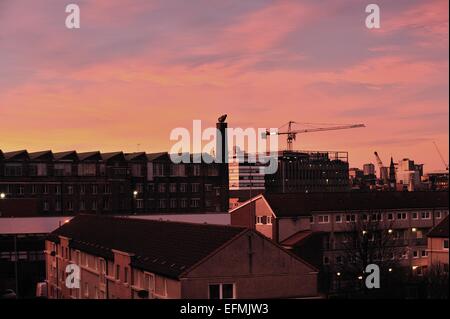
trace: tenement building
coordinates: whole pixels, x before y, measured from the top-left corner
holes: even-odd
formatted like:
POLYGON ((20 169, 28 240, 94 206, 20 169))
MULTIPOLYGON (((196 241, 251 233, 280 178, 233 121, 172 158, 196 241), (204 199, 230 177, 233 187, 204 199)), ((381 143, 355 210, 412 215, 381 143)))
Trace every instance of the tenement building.
POLYGON ((230 211, 232 225, 244 226, 255 230, 274 240, 286 248, 290 249, 306 260, 325 271, 342 277, 351 265, 374 263, 389 265, 385 270, 393 272, 395 267, 405 268, 414 275, 422 276, 428 265, 428 255, 430 251, 434 253, 434 248, 430 250, 427 241, 427 235, 431 229, 445 219, 448 214, 448 192, 378 192, 350 193, 325 193, 269 194, 259 195, 230 211))
POLYGON ((31 152, 24 150, 13 152, 0 152, 0 200, 21 199, 37 199, 40 212, 45 215, 62 215, 82 213, 103 214, 157 213, 174 212, 215 212, 228 210, 228 175, 225 180, 220 174, 228 174, 228 170, 221 170, 219 166, 225 164, 188 163, 173 164, 168 153, 147 154, 143 152, 129 154, 121 152, 103 153, 98 151, 82 153, 71 151, 55 153, 51 151, 31 152))
POLYGON ((257 232, 241 227, 145 220, 137 218, 128 218, 92 215, 78 215, 70 221, 51 233, 46 242, 46 280, 49 298, 86 299, 170 299, 174 298, 205 299, 267 298, 313 297, 317 296, 317 270, 312 266, 257 232), (66 268, 69 264, 80 269, 79 274, 74 281, 67 280, 66 268), (77 285, 67 284, 77 281, 77 285))

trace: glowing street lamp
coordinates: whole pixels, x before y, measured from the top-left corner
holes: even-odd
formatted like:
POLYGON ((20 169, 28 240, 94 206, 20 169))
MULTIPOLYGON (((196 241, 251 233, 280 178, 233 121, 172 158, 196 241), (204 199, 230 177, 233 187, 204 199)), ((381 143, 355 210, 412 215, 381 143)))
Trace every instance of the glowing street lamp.
POLYGON ((414 227, 413 229, 412 227, 412 232, 416 232, 417 230, 418 229, 414 227))
POLYGON ((138 194, 138 191, 136 190, 133 191, 133 195, 135 198, 138 194))
POLYGON ((6 198, 6 194, 4 193, 0 193, 0 199, 5 199, 6 198))

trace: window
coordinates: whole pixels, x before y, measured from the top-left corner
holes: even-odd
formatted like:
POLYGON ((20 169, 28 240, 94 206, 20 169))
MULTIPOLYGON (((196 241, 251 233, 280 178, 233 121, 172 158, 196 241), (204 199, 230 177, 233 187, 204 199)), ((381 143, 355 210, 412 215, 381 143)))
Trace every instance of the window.
POLYGON ((417 212, 413 212, 412 215, 412 219, 417 220, 418 218, 418 213, 417 212))
POLYGON ((234 299, 235 297, 234 284, 213 284, 209 285, 209 299, 234 299))
POLYGON ((431 219, 431 215, 430 212, 422 212, 421 215, 421 219, 423 219, 427 220, 431 219))
POLYGON ((68 185, 67 188, 67 193, 71 195, 72 194, 74 193, 74 189, 72 185, 68 185))
POLYGON ((177 200, 173 198, 171 199, 170 200, 170 208, 173 209, 177 207, 177 200))
POLYGON ((79 207, 81 211, 84 211, 86 209, 85 205, 85 201, 83 200, 81 200, 80 203, 79 207))
POLYGON ((92 194, 98 194, 98 185, 92 185, 92 194))
POLYGON ((416 250, 414 250, 413 253, 413 258, 419 258, 419 252, 416 250))
POLYGON ((367 214, 363 214, 362 216, 362 220, 365 221, 369 220, 368 219, 368 218, 367 214))
POLYGON ((186 208, 187 206, 187 199, 181 199, 180 202, 180 208, 186 208))
POLYGON ((336 264, 343 264, 343 257, 341 256, 336 256, 336 264))
POLYGON ((44 184, 43 187, 43 192, 44 194, 48 194, 49 192, 49 188, 47 184, 44 184))
POLYGON ((405 212, 401 212, 403 213, 397 213, 397 219, 400 220, 406 220, 407 218, 407 213, 405 212))
POLYGON ((421 257, 424 258, 428 257, 428 252, 426 250, 422 250, 421 253, 421 257))
POLYGON ((60 201, 56 201, 55 206, 56 211, 61 211, 61 202, 60 201))
POLYGON ((375 213, 371 215, 371 220, 374 221, 382 221, 382 214, 378 213, 375 213))
POLYGON ((356 220, 356 215, 354 214, 347 214, 346 217, 346 221, 347 223, 351 222, 355 222, 356 220))
POLYGON ((180 186, 180 192, 185 193, 187 190, 187 184, 185 183, 181 183, 180 186))
POLYGON ((325 223, 329 223, 329 215, 319 215, 318 218, 318 223, 321 224, 325 223))
POLYGON ((49 211, 49 205, 48 201, 45 200, 43 203, 43 207, 44 211, 49 211))
POLYGON ((128 283, 128 275, 129 271, 128 267, 124 267, 124 283, 128 283))
POLYGON ((256 216, 256 224, 263 224, 263 216, 256 216))
POLYGON ((323 258, 323 264, 325 265, 329 265, 330 263, 329 257, 325 256, 323 258))
POLYGON ((310 216, 309 220, 310 218, 310 224, 313 224, 314 222, 314 216, 310 216))
POLYGON ((160 199, 158 202, 158 208, 163 209, 167 208, 166 207, 166 200, 164 199, 160 199))
POLYGON ((116 265, 116 269, 115 278, 116 280, 120 280, 120 265, 116 265))
POLYGON ((193 176, 200 176, 201 174, 201 169, 200 165, 196 164, 197 165, 193 165, 193 176))
POLYGON ((147 290, 151 293, 154 292, 155 288, 155 278, 153 274, 148 273, 144 273, 144 284, 143 282, 144 289, 149 289, 147 290))
POLYGON ((43 163, 38 163, 34 164, 30 164, 29 169, 29 175, 32 176, 47 176, 47 164, 43 163))
POLYGON ((207 192, 211 192, 213 190, 213 186, 210 184, 206 184, 205 187, 205 191, 207 192))
POLYGON ((89 284, 87 283, 85 283, 84 290, 84 294, 86 298, 89 298, 89 284))
POLYGON ((448 239, 444 239, 443 242, 443 248, 444 250, 448 250, 449 248, 449 241, 448 239))
POLYGON ((161 193, 165 193, 166 191, 166 184, 162 183, 158 185, 158 192, 161 193))
POLYGON ((175 183, 170 183, 170 192, 172 193, 176 193, 177 191, 177 184, 175 183))
POLYGON ((191 200, 191 204, 190 207, 195 208, 201 207, 200 206, 200 199, 196 198, 192 198, 191 200))
POLYGON ((340 215, 335 215, 335 222, 338 223, 342 223, 342 215, 338 214, 340 215))
POLYGON ((143 209, 144 207, 144 200, 142 199, 137 199, 136 202, 136 208, 139 209, 143 209))
POLYGON ((58 163, 54 165, 54 175, 57 176, 70 176, 72 172, 72 165, 69 163, 58 163))
POLYGON ((441 219, 442 218, 441 211, 436 211, 435 215, 436 217, 436 219, 441 219))
POLYGON ((96 164, 90 163, 83 163, 78 165, 78 176, 95 176, 96 174, 96 164))
POLYGON ((271 225, 272 223, 272 216, 267 216, 267 224, 271 225))
POLYGON ((199 191, 200 186, 199 183, 194 183, 191 185, 191 189, 192 193, 198 193, 199 191))
POLYGON ((392 213, 388 213, 388 220, 392 221, 394 218, 393 214, 392 213))
POLYGON ((7 163, 9 164, 5 164, 5 176, 22 176, 23 173, 22 168, 22 164, 17 164, 7 163))

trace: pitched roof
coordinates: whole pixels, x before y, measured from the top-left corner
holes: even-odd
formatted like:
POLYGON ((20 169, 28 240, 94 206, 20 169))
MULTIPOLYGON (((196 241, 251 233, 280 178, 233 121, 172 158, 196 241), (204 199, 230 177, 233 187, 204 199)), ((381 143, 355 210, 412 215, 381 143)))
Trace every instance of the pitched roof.
POLYGON ((54 159, 57 160, 74 159, 78 159, 76 151, 64 151, 66 152, 61 152, 53 153, 54 159))
POLYGON ((53 154, 51 150, 47 150, 45 151, 41 151, 37 152, 29 153, 29 157, 31 160, 35 160, 45 156, 52 157, 53 157, 53 154))
POLYGON ((132 266, 174 278, 178 278, 182 273, 214 252, 221 247, 248 230, 241 227, 161 221, 89 215, 78 215, 68 223, 57 229, 49 236, 49 240, 58 241, 57 235, 71 238, 70 245, 71 247, 111 259, 113 256, 112 249, 134 254, 132 258, 132 266))
POLYGON ((118 152, 102 153, 101 154, 101 158, 105 161, 107 161, 113 159, 125 160, 125 158, 123 152, 119 151, 118 152))
POLYGON ((143 159, 147 160, 146 153, 144 152, 137 152, 133 153, 127 153, 126 152, 125 157, 127 161, 138 159, 143 159))
POLYGON ((25 150, 19 150, 21 151, 6 152, 3 154, 5 159, 11 160, 9 159, 14 159, 22 157, 28 157, 28 152, 25 150))
POLYGON ((428 237, 443 238, 448 238, 449 236, 449 216, 448 216, 437 225, 433 228, 432 228, 428 234, 428 237))
POLYGON ((4 157, 2 150, 0 150, 0 159, 3 159, 4 157))
POLYGON ((92 151, 94 152, 89 152, 79 153, 77 154, 79 159, 82 160, 88 160, 90 159, 99 160, 101 159, 101 155, 99 151, 92 151))
POLYGON ((303 230, 296 233, 295 233, 281 242, 280 245, 285 246, 294 246, 296 245, 305 239, 311 236, 314 233, 310 230, 303 230))
POLYGON ((170 155, 166 152, 161 152, 157 153, 153 153, 147 154, 147 157, 148 161, 151 161, 165 157, 163 158, 167 159, 169 156, 170 155))
POLYGON ((266 193, 264 196, 277 217, 309 216, 312 212, 327 211, 351 211, 366 210, 389 209, 423 208, 448 207, 448 192, 433 192, 430 191, 426 192, 357 192, 335 193, 331 192, 319 193, 295 193, 273 194, 266 193))

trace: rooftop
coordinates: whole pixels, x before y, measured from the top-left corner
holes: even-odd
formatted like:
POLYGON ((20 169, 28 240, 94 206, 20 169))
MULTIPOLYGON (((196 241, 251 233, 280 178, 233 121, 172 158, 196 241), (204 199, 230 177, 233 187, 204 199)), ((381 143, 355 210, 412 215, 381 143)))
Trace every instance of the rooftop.
POLYGON ((79 215, 50 234, 49 240, 58 241, 58 236, 71 238, 70 247, 109 259, 113 258, 113 249, 128 253, 133 255, 131 262, 132 266, 159 274, 174 278, 178 278, 184 272, 247 230, 240 227, 216 225, 146 220, 136 218, 110 217, 90 215, 79 215))
POLYGON ((393 209, 410 209, 433 208, 448 208, 448 192, 435 192, 429 191, 427 192, 346 192, 304 193, 265 193, 263 196, 267 201, 277 217, 309 216, 312 212, 329 211, 347 211, 393 209))
POLYGON ((448 238, 449 236, 449 216, 448 216, 437 225, 433 228, 432 228, 428 234, 428 237, 441 238, 448 238))

